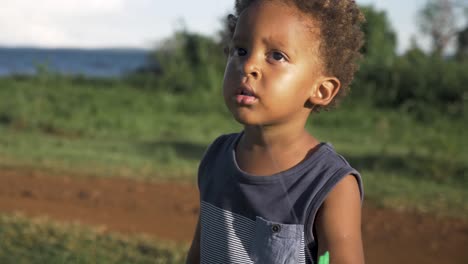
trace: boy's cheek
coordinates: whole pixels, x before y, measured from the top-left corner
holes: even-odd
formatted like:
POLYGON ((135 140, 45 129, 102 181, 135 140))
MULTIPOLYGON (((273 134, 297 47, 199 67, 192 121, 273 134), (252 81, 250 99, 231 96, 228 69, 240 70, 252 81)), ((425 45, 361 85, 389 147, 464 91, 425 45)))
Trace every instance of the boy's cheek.
POLYGON ((237 78, 237 72, 235 64, 231 63, 228 63, 225 70, 224 79, 224 83, 225 85, 231 83, 237 78))
POLYGON ((223 84, 222 84, 224 95, 227 95, 228 92, 233 85, 233 76, 229 69, 227 67, 225 73, 223 80, 223 84))

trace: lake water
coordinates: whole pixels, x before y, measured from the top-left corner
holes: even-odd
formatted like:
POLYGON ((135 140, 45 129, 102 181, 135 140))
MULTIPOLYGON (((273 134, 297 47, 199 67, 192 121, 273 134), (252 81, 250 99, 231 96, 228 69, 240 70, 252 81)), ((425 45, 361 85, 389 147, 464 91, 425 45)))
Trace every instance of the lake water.
POLYGON ((147 60, 148 51, 142 50, 124 50, 104 49, 90 50, 68 49, 47 49, 25 48, 0 48, 0 76, 16 74, 35 74, 40 65, 44 66, 50 71, 70 75, 81 75, 93 77, 117 77, 136 70, 146 64, 147 60))

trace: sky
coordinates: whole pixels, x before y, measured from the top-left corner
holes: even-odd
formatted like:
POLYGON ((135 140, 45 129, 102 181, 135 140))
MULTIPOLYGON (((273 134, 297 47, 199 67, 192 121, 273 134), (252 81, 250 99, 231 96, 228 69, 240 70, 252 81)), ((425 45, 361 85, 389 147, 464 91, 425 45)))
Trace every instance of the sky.
MULTIPOLYGON (((234 0, 82 0, 1 0, 0 17, 0 46, 16 47, 17 46, 59 48, 57 47, 80 48, 152 48, 161 40, 170 36, 176 29, 180 29, 184 25, 188 30, 213 36, 221 27, 221 18, 233 10, 234 0)), ((418 11, 424 4, 426 0, 357 0, 359 4, 372 5, 378 9, 386 11, 392 25, 399 35, 398 51, 404 51, 409 45, 411 36, 417 34, 416 17, 418 11)))

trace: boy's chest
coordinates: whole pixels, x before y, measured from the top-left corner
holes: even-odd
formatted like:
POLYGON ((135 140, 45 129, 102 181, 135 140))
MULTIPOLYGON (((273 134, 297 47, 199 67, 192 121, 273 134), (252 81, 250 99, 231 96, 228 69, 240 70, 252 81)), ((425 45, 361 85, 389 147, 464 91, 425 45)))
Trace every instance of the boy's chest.
POLYGON ((218 207, 206 202, 201 202, 201 263, 268 263, 272 264, 279 263, 305 263, 305 255, 304 228, 302 224, 287 224, 268 220, 262 217, 258 216, 253 220, 242 215, 218 207))
POLYGON ((277 176, 252 176, 251 181, 247 181, 235 172, 218 170, 215 175, 210 175, 210 181, 206 183, 200 193, 202 202, 206 202, 224 210, 238 214, 254 220, 258 216, 285 223, 291 223, 304 224, 310 201, 312 197, 306 185, 295 182, 292 183, 277 176))

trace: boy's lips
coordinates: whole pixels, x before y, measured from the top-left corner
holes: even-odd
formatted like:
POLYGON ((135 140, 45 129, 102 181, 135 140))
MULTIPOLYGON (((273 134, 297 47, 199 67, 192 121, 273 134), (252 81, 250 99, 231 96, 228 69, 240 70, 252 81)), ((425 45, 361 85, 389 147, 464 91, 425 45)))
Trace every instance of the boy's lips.
POLYGON ((256 97, 244 95, 237 95, 235 98, 237 103, 240 105, 243 105, 247 106, 252 105, 258 101, 258 99, 256 97))
POLYGON ((236 102, 241 105, 251 105, 258 101, 258 98, 255 93, 253 89, 250 85, 246 84, 242 84, 236 91, 235 96, 236 102))

